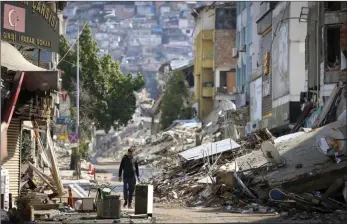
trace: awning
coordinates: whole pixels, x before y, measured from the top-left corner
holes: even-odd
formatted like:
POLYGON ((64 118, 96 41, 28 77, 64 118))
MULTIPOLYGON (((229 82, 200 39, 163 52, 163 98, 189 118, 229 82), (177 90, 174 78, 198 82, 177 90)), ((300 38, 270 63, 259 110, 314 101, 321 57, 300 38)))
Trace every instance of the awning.
POLYGON ((26 60, 20 52, 13 46, 9 43, 4 41, 1 41, 1 66, 5 67, 9 70, 14 71, 46 71, 46 69, 42 68, 39 67, 26 60))
POLYGON ((20 77, 18 72, 25 72, 24 81, 23 79, 22 87, 30 91, 37 91, 35 90, 48 91, 49 89, 53 89, 59 91, 61 88, 60 71, 50 71, 43 68, 37 66, 26 60, 22 54, 13 46, 7 42, 1 40, 1 66, 5 67, 11 71, 17 72, 17 74, 14 78, 16 82, 20 77))

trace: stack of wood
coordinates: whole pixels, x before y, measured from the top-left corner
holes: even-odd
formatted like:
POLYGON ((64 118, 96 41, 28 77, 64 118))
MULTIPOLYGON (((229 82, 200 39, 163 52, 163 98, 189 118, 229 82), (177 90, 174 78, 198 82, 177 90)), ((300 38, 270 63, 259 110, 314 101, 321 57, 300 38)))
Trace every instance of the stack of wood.
POLYGON ((29 163, 30 168, 36 173, 39 177, 57 196, 61 196, 65 194, 61 180, 61 179, 59 171, 59 167, 57 166, 57 162, 53 146, 53 142, 51 138, 51 136, 48 128, 46 133, 47 141, 47 149, 44 147, 41 139, 40 134, 38 131, 38 125, 34 120, 33 122, 33 127, 35 127, 35 135, 36 143, 37 141, 39 147, 39 151, 45 164, 49 167, 51 173, 51 177, 46 175, 34 166, 33 164, 29 163))

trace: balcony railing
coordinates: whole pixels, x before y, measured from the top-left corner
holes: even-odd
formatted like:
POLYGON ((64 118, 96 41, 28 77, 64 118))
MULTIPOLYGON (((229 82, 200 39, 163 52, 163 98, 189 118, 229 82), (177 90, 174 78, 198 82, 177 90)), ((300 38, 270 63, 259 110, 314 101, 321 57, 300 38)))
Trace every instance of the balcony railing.
POLYGON ((202 96, 205 97, 213 97, 213 89, 215 88, 211 87, 203 87, 202 90, 202 96))
POLYGON ((213 59, 214 57, 214 52, 212 51, 213 52, 209 52, 205 53, 207 52, 202 53, 202 59, 213 59))

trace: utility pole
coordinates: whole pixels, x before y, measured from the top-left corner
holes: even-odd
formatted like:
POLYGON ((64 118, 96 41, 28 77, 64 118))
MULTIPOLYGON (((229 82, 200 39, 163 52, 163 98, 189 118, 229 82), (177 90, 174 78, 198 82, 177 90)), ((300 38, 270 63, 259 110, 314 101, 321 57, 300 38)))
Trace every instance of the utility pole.
MULTIPOLYGON (((76 151, 79 152, 79 140, 80 136, 79 125, 79 104, 80 92, 80 88, 79 77, 80 79, 79 73, 80 69, 79 68, 79 39, 80 33, 79 26, 79 22, 77 22, 77 32, 78 30, 77 37, 77 41, 76 39, 77 47, 77 62, 76 69, 77 67, 76 76, 76 116, 76 129, 75 131, 77 135, 77 147, 76 151)), ((76 165, 78 179, 80 179, 80 156, 78 156, 78 161, 76 165)))
POLYGON ((76 82, 76 134, 78 135, 78 139, 77 144, 79 141, 79 107, 80 90, 79 77, 79 57, 79 33, 80 35, 79 27, 79 23, 77 23, 77 27, 78 33, 76 44, 77 42, 77 68, 76 75, 77 73, 76 82))

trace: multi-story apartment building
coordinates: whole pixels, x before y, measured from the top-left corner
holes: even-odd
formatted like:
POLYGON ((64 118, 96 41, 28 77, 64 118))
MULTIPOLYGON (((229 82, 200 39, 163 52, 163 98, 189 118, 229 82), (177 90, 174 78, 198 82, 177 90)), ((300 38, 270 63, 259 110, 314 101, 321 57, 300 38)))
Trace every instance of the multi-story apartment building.
POLYGON ((193 37, 194 37, 195 56, 194 67, 195 96, 198 102, 198 114, 200 119, 204 119, 214 109, 214 102, 218 102, 221 98, 225 91, 220 91, 221 87, 226 87, 228 91, 225 92, 232 92, 233 87, 236 85, 235 78, 236 59, 232 58, 232 49, 235 44, 236 22, 236 9, 234 3, 228 3, 221 5, 202 6, 195 9, 193 14, 196 24, 193 37))
POLYGON ((309 2, 308 7, 302 9, 303 19, 307 18, 307 33, 305 47, 306 56, 305 65, 305 90, 308 94, 304 94, 308 99, 321 105, 325 103, 332 92, 337 82, 342 81, 346 82, 347 70, 346 64, 347 56, 347 10, 347 2, 309 2))
POLYGON ((280 134, 284 133, 290 129, 290 125, 295 123, 300 114, 300 94, 304 89, 304 74, 305 48, 306 24, 299 21, 301 8, 307 6, 307 2, 237 2, 238 15, 237 22, 237 51, 238 55, 237 72, 237 89, 238 95, 245 95, 245 97, 239 97, 242 102, 236 102, 237 108, 241 107, 250 102, 250 120, 247 126, 247 131, 253 131, 258 128, 268 128, 275 134, 280 134))

